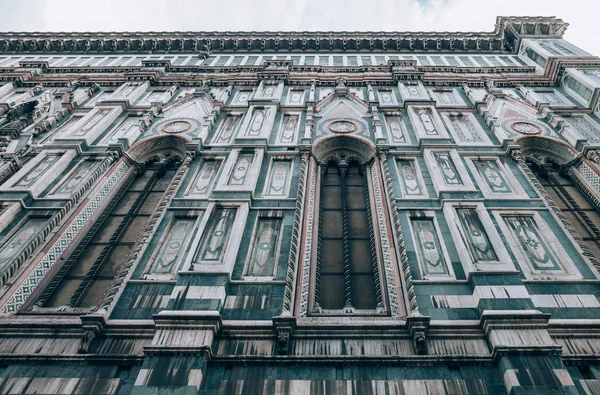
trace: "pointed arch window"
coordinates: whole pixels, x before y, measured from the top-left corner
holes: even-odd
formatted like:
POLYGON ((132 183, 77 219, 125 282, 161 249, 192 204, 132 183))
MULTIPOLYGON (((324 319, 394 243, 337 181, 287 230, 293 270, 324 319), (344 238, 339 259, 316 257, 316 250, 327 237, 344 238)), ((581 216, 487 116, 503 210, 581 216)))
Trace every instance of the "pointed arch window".
POLYGON ((120 265, 124 262, 155 208, 161 199, 175 173, 178 162, 170 162, 166 165, 162 163, 151 164, 147 170, 133 178, 129 185, 124 185, 107 208, 104 216, 82 241, 61 267, 35 303, 38 307, 59 308, 85 309, 94 307, 99 303, 112 282, 119 269, 120 265))
POLYGON ((369 165, 341 154, 342 160, 330 160, 320 166, 317 248, 315 263, 313 303, 312 314, 369 314, 384 313, 384 306, 381 288, 380 263, 372 213, 373 200, 369 179, 369 165))
MULTIPOLYGON (((130 165, 123 178, 113 191, 99 215, 91 220, 88 227, 73 247, 68 249, 24 303, 19 312, 75 314, 95 309, 102 301, 122 266, 128 259, 136 242, 146 230, 150 218, 159 207, 172 182, 181 178, 176 176, 178 169, 183 162, 181 150, 176 141, 171 148, 146 153, 144 145, 137 148, 139 152, 133 152, 136 158, 144 157, 134 165, 130 165)), ((122 160, 112 168, 122 167, 122 160)), ((185 169, 189 168, 189 162, 186 161, 185 169)), ((151 147, 155 144, 151 142, 147 145, 151 147)))

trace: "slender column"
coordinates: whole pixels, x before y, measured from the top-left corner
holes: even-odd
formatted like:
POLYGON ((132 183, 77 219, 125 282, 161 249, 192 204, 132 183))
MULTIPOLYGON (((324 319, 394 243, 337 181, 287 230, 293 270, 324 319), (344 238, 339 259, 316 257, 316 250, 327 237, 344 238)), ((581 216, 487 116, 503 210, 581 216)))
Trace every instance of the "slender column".
POLYGON ((124 264, 120 267, 118 272, 98 307, 104 309, 108 309, 113 301, 122 290, 122 286, 131 274, 130 269, 138 260, 143 254, 148 245, 152 236, 172 199, 179 188, 183 179, 188 172, 190 168, 191 163, 195 157, 195 152, 188 152, 186 158, 169 184, 165 192, 149 218, 143 231, 135 243, 124 264))
POLYGON ((388 158, 386 152, 381 152, 379 155, 384 183, 384 190, 388 200, 389 209, 393 220, 393 226, 395 243, 400 261, 402 265, 402 269, 404 276, 404 285, 406 288, 406 293, 405 297, 407 302, 407 314, 419 314, 415 291, 405 246, 397 208, 395 195, 393 189, 391 177, 388 164, 388 158))
POLYGON ((553 200, 549 195, 528 166, 519 150, 513 150, 511 155, 536 191, 551 211, 564 227, 575 241, 583 254, 589 259, 596 269, 600 270, 600 262, 586 244, 579 234, 562 213, 553 200))
MULTIPOLYGON (((560 183, 552 173, 548 171, 547 178, 552 182, 553 186, 557 188, 564 199, 566 200, 573 210, 589 228, 592 232, 596 238, 600 238, 600 231, 585 212, 560 183)), ((572 173, 568 170, 568 174, 571 178, 572 173)))
POLYGON ((317 313, 321 311, 320 300, 321 267, 322 262, 322 230, 323 226, 322 219, 322 213, 323 201, 322 194, 325 175, 327 171, 327 166, 325 163, 321 168, 320 177, 321 175, 320 184, 320 191, 318 219, 317 253, 316 265, 315 272, 315 281, 314 304, 314 309, 317 313))
POLYGON ((369 235, 370 247, 373 270, 374 282, 376 294, 376 299, 377 303, 376 308, 379 311, 383 309, 383 302, 381 290, 381 282, 379 270, 379 265, 377 257, 377 251, 373 223, 373 218, 371 206, 371 202, 369 198, 369 190, 366 166, 362 166, 361 171, 363 178, 367 216, 369 235))
POLYGON ((349 243, 349 232, 347 206, 347 191, 346 187, 347 169, 347 164, 341 164, 339 168, 340 170, 341 187, 342 219, 342 230, 343 252, 344 278, 344 294, 345 300, 344 309, 348 312, 352 312, 353 309, 352 302, 351 283, 350 272, 351 261, 349 243))
POLYGON ((301 161, 299 173, 298 188, 294 218, 294 223, 292 233, 290 251, 290 255, 288 263, 288 268, 286 276, 286 285, 284 295, 282 314, 291 314, 293 305, 293 298, 297 273, 296 273, 298 254, 298 247, 304 208, 304 199, 308 162, 309 157, 308 153, 304 152, 301 157, 301 161))
POLYGON ((82 303, 96 278, 106 263, 107 259, 114 250, 124 234, 127 227, 138 213, 151 190, 164 171, 162 168, 155 170, 139 195, 110 238, 109 243, 105 246, 100 254, 88 271, 80 284, 68 303, 69 307, 77 307, 82 303))

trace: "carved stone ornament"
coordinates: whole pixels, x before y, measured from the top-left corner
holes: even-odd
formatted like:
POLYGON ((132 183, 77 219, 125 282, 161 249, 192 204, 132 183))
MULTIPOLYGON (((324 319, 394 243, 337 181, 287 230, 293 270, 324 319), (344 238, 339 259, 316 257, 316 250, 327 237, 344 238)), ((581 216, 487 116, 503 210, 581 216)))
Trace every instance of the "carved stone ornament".
POLYGON ((518 133, 525 135, 535 135, 539 134, 543 131, 542 130, 539 126, 529 122, 518 121, 511 124, 511 129, 518 133))
POLYGON ((182 133, 187 131, 191 129, 192 128, 192 124, 190 122, 181 120, 177 120, 168 123, 163 126, 161 130, 162 132, 172 134, 182 133))
POLYGON ((344 120, 340 120, 332 122, 331 122, 328 127, 331 132, 338 133, 350 133, 355 132, 358 128, 358 126, 354 123, 350 121, 344 120))

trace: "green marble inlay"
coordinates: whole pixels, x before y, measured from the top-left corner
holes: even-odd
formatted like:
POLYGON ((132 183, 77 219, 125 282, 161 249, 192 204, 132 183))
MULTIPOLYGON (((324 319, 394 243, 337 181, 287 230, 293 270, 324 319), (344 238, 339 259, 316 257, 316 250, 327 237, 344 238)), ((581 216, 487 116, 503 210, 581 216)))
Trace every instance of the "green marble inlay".
POLYGON ((435 159, 441 170, 444 180, 447 185, 462 185, 463 183, 461 179, 449 153, 434 153, 435 159))
POLYGON ((188 238, 191 233, 195 220, 193 219, 175 219, 168 233, 168 235, 161 246, 160 251, 153 266, 152 272, 159 274, 168 274, 172 272, 175 264, 182 255, 188 238))
POLYGON ((398 160, 397 163, 402 183, 402 191, 405 196, 419 196, 423 194, 417 175, 417 172, 415 166, 415 162, 412 160, 398 160))
POLYGON ((402 120, 399 116, 392 116, 387 118, 388 122, 390 140, 394 143, 406 143, 406 138, 404 134, 404 128, 402 120))
POLYGON ((290 176, 291 161, 287 160, 277 160, 273 162, 270 176, 269 185, 267 192, 267 196, 278 197, 285 197, 287 193, 287 187, 290 176))
POLYGON ((238 157, 229 181, 228 185, 243 185, 244 183, 253 160, 254 156, 253 154, 240 154, 238 157))
POLYGON ((299 120, 299 115, 284 115, 282 123, 283 125, 278 141, 279 144, 291 144, 295 142, 295 138, 297 125, 299 120))
POLYGON ((246 134, 248 136, 253 137, 260 136, 265 121, 268 115, 269 111, 268 109, 260 108, 256 108, 253 113, 251 121, 250 120, 250 125, 246 134))
POLYGON ((200 250, 201 252, 201 261, 212 261, 217 262, 221 261, 223 255, 232 229, 231 228, 235 216, 236 210, 231 208, 217 208, 204 235, 200 250))
POLYGON ((248 271, 248 276, 269 276, 273 275, 275 260, 277 253, 278 238, 281 226, 281 218, 260 218, 259 222, 248 271))
POLYGON ((10 238, 2 243, 4 245, 0 250, 0 273, 6 268, 4 266, 17 256, 37 235, 47 221, 47 218, 28 218, 10 238))
POLYGON ((54 193, 55 194, 71 194, 75 192, 76 188, 80 187, 85 181, 88 177, 93 171, 99 163, 94 161, 84 161, 54 193))
POLYGON ((432 219, 413 219, 412 224, 417 241, 418 253, 422 261, 425 274, 430 275, 448 275, 448 271, 446 263, 444 259, 440 243, 436 232, 434 223, 432 219))
POLYGON ((216 178, 216 176, 222 162, 218 160, 207 160, 203 162, 202 166, 195 179, 192 187, 188 194, 190 196, 204 196, 208 194, 216 178))
POLYGON ((463 232, 461 232, 465 243, 468 247, 473 262, 498 261, 498 258, 491 244, 487 234, 475 209, 471 208, 464 209, 456 209, 463 232))
POLYGON ((488 186, 493 193, 512 193, 512 191, 495 160, 479 160, 475 161, 475 165, 481 176, 488 186))
POLYGON ((429 136, 439 136, 439 133, 437 129, 433 120, 432 111, 430 108, 422 108, 414 110, 418 116, 424 128, 425 134, 429 136))
POLYGON ((61 157, 58 155, 49 155, 43 159, 27 174, 21 178, 18 182, 13 185, 16 187, 29 187, 33 185, 37 180, 49 170, 51 166, 57 162, 61 157))
POLYGON ((522 252, 526 255, 530 263, 535 270, 561 270, 561 268, 552 255, 546 243, 540 234, 536 223, 532 216, 505 216, 504 220, 514 235, 522 252))
POLYGON ((230 142, 233 136, 238 125, 238 122, 241 118, 237 116, 228 116, 224 121, 218 134, 212 142, 213 143, 226 144, 230 142))

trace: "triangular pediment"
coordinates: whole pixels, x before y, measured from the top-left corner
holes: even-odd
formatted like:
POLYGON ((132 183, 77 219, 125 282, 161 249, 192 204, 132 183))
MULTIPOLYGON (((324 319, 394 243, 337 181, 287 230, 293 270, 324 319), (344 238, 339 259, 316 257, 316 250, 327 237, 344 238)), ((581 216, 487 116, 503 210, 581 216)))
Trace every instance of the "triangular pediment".
POLYGON ((362 119, 363 116, 367 115, 368 108, 366 104, 357 98, 353 100, 350 96, 338 97, 334 97, 329 100, 321 107, 317 106, 318 115, 324 119, 341 118, 349 118, 362 119))
POLYGON ((194 97, 193 95, 189 95, 178 100, 167 108, 163 109, 163 119, 188 118, 197 119, 195 120, 201 121, 209 114, 212 109, 212 104, 203 97, 194 97))

